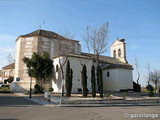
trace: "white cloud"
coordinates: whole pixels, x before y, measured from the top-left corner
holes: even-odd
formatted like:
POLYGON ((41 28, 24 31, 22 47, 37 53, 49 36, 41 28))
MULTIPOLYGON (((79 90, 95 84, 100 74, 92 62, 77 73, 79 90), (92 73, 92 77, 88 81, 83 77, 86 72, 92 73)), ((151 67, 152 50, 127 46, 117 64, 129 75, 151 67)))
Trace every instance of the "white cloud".
POLYGON ((0 44, 1 42, 0 47, 0 57, 1 55, 0 60, 0 69, 2 69, 2 67, 7 65, 8 63, 9 65, 7 58, 8 55, 11 54, 14 56, 15 55, 15 51, 16 41, 15 43, 16 37, 14 36, 2 34, 0 34, 0 44))
POLYGON ((10 47, 4 47, 6 48, 0 47, 0 51, 3 52, 14 52, 14 49, 10 47))
POLYGON ((8 42, 15 42, 15 41, 17 37, 15 36, 4 34, 0 34, 0 42, 5 42, 3 41, 8 42))
POLYGON ((138 48, 138 45, 131 45, 131 49, 135 49, 138 48))
POLYGON ((15 57, 15 50, 9 47, 8 48, 4 48, 0 47, 0 57, 1 55, 0 60, 0 69, 1 71, 2 67, 7 66, 5 65, 9 64, 8 59, 9 58, 7 58, 9 54, 12 54, 15 59, 14 55, 15 57))

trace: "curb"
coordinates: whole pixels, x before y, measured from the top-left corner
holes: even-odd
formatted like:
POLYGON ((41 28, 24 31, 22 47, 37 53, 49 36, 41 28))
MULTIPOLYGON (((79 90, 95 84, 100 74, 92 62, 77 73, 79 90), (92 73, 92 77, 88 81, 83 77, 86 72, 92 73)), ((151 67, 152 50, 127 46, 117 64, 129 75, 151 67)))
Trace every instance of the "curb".
POLYGON ((124 107, 137 106, 160 106, 160 103, 156 104, 158 103, 153 103, 155 104, 63 104, 60 106, 58 107, 124 107))
POLYGON ((75 103, 74 105, 73 103, 69 104, 62 103, 61 106, 59 103, 55 103, 52 101, 53 102, 49 102, 39 99, 31 97, 33 98, 30 98, 26 95, 22 94, 24 93, 13 93, 16 95, 22 97, 26 99, 34 102, 41 105, 48 107, 122 107, 137 106, 160 106, 160 103, 118 103, 120 104, 116 103, 118 104, 114 103, 110 103, 112 104, 108 103, 107 104, 103 103, 98 104, 96 103, 97 104, 92 103, 88 104, 83 103, 77 104, 75 103))

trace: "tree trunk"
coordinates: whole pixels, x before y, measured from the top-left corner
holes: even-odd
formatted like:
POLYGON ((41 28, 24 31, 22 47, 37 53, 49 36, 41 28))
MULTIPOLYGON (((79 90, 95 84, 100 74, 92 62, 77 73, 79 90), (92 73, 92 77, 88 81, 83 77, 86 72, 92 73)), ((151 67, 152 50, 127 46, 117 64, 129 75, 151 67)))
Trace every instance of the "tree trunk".
POLYGON ((63 82, 64 78, 64 72, 62 66, 60 64, 60 67, 62 75, 62 81, 61 79, 62 85, 62 96, 64 96, 64 86, 63 82))
POLYGON ((157 83, 155 83, 155 92, 156 94, 157 87, 157 83))

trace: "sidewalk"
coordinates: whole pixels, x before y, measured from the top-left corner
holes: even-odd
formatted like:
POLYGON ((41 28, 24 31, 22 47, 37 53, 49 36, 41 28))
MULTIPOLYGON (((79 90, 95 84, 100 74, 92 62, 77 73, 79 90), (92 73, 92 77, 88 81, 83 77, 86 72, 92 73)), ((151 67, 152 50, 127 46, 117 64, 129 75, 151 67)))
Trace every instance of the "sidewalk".
POLYGON ((13 93, 18 96, 23 97, 28 100, 30 100, 38 104, 45 106, 49 106, 52 107, 60 105, 59 104, 51 102, 49 102, 44 98, 44 94, 36 94, 38 95, 33 94, 31 99, 30 97, 29 99, 29 95, 26 95, 22 93, 13 93))
MULTIPOLYGON (((144 102, 140 102, 134 103, 136 102, 130 103, 115 103, 113 102, 104 103, 104 101, 107 102, 105 101, 110 101, 110 100, 110 99, 103 99, 99 98, 97 99, 89 98, 85 98, 87 99, 81 98, 82 99, 75 97, 74 96, 71 100, 66 97, 62 97, 62 104, 60 104, 60 95, 58 94, 54 94, 52 95, 50 100, 52 101, 50 102, 48 102, 47 99, 44 98, 44 94, 32 94, 32 98, 29 98, 29 95, 26 95, 22 93, 13 93, 16 94, 18 96, 20 96, 37 103, 44 106, 53 107, 117 107, 138 106, 160 106, 160 102, 158 102, 160 101, 152 103, 150 102, 151 103, 144 102), (99 102, 97 102, 97 101, 101 101, 99 102), (94 101, 95 101, 96 101, 95 103, 94 101)), ((154 99, 150 99, 153 100, 157 100, 156 98, 154 99)), ((122 99, 118 99, 116 100, 120 100, 122 99)), ((157 99, 159 100, 159 98, 157 99)), ((111 100, 111 102, 112 100, 111 98, 111 100)))

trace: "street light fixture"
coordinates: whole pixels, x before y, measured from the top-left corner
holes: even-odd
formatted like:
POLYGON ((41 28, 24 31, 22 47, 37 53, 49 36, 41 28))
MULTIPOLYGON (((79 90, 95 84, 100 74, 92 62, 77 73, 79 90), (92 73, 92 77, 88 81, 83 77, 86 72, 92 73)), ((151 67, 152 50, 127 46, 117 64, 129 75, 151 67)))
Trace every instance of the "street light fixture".
POLYGON ((32 96, 32 71, 33 67, 30 67, 31 71, 31 75, 30 84, 30 95, 29 97, 31 100, 32 96))

